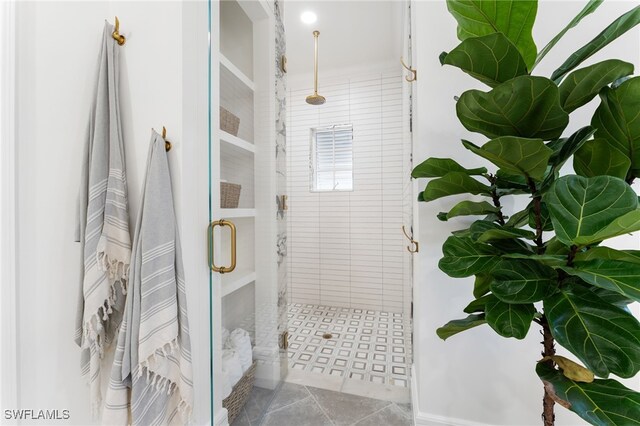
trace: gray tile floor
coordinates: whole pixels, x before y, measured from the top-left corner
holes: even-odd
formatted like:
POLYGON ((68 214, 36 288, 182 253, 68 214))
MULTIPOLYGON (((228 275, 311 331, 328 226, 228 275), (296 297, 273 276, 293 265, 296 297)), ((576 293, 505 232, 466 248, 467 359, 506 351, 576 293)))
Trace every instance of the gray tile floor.
POLYGON ((249 401, 232 426, 383 426, 409 426, 413 424, 410 404, 401 404, 326 390, 308 386, 303 386, 290 383, 284 383, 274 396, 272 391, 256 388, 249 401), (265 401, 271 401, 264 415, 261 419, 260 413, 264 407, 265 401))

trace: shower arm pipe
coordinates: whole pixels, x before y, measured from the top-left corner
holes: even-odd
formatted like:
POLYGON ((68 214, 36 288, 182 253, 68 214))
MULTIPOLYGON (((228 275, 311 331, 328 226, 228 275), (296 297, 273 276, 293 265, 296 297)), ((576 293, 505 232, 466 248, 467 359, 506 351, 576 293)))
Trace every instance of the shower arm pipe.
POLYGON ((318 38, 319 34, 320 34, 318 30, 313 31, 314 39, 314 95, 318 95, 318 38))

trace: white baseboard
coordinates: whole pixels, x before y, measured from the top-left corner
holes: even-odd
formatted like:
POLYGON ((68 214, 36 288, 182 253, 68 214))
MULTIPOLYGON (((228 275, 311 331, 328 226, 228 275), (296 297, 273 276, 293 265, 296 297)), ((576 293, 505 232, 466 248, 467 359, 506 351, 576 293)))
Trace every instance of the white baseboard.
POLYGON ((217 426, 229 426, 228 419, 228 413, 226 408, 221 408, 215 415, 214 421, 214 425, 217 426))
POLYGON ((414 422, 414 426, 492 426, 486 424, 467 420, 436 415, 420 411, 418 389, 416 372, 413 365, 411 368, 411 397, 414 422))

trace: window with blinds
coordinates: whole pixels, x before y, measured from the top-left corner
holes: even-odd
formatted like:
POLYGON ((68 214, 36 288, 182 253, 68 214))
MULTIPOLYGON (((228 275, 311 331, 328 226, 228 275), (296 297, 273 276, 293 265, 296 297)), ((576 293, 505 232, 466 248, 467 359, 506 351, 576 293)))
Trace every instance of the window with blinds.
POLYGON ((353 191, 353 130, 352 125, 335 125, 328 127, 311 129, 311 151, 310 155, 311 183, 311 191, 353 191))

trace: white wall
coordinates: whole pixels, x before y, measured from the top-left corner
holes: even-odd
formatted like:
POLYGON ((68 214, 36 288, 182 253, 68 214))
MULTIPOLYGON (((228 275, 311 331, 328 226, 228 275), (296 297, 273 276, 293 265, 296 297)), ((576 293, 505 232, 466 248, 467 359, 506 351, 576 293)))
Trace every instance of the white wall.
MULTIPOLYGON (((418 258, 420 274, 415 277, 415 370, 417 374, 418 396, 414 395, 416 416, 420 424, 450 424, 539 425, 543 392, 541 383, 534 372, 535 363, 540 357, 541 344, 538 327, 533 325, 525 341, 507 340, 498 336, 486 325, 450 338, 445 343, 436 336, 435 329, 451 319, 465 317, 461 310, 471 299, 472 279, 453 279, 438 270, 437 263, 441 255, 441 246, 451 231, 464 227, 464 221, 439 222, 435 216, 439 211, 446 211, 463 197, 451 197, 420 205, 419 210, 421 251, 418 258)), ((485 165, 480 159, 464 149, 459 141, 463 136, 479 144, 484 141, 481 135, 468 133, 456 119, 454 97, 471 88, 487 89, 456 68, 439 66, 438 55, 443 51, 448 51, 457 45, 455 20, 448 14, 444 1, 419 2, 413 2, 415 48, 417 60, 414 64, 418 70, 416 125, 414 137, 414 156, 416 164, 428 157, 453 157, 468 167, 485 165)), ((607 1, 576 30, 570 32, 552 54, 546 57, 535 73, 547 75, 575 50, 589 40, 616 17, 635 6, 638 2, 619 2, 607 1)), ((539 6, 538 19, 533 33, 540 49, 583 7, 584 2, 561 1, 542 1, 539 6)), ((639 34, 637 28, 589 60, 588 64, 610 57, 621 58, 639 65, 639 34)), ((573 115, 567 133, 588 124, 596 102, 573 115)), ((562 426, 584 424, 579 417, 556 405, 557 424, 562 426)), ((628 248, 638 248, 638 238, 627 238, 623 243, 628 248)), ((633 379, 626 384, 638 387, 639 379, 633 379)), ((506 209, 510 211, 513 207, 507 203, 506 209)))
MULTIPOLYGON (((205 246, 206 209, 199 229, 194 219, 200 215, 182 200, 192 200, 202 184, 191 179, 199 165, 184 161, 183 153, 189 152, 189 158, 199 158, 206 167, 206 139, 196 140, 198 132, 191 122, 205 111, 202 123, 206 122, 206 99, 200 103, 192 102, 196 91, 189 89, 198 83, 206 84, 206 15, 193 4, 177 2, 19 2, 17 19, 18 39, 17 85, 18 209, 18 356, 19 406, 2 408, 70 409, 68 424, 91 424, 88 388, 80 375, 79 364, 80 351, 73 341, 74 323, 80 266, 79 244, 73 242, 75 202, 79 183, 81 158, 96 72, 97 59, 105 18, 112 22, 116 14, 120 19, 122 32, 128 39, 121 52, 121 108, 124 133, 132 228, 138 209, 151 128, 166 126, 173 148, 169 155, 179 220, 184 212, 189 212, 189 220, 182 225, 195 368, 196 394, 195 418, 198 425, 207 422, 209 415, 207 371, 197 370, 199 365, 209 366, 208 342, 193 337, 204 332, 208 337, 207 282, 194 280, 193 246, 198 246, 202 254, 205 246), (202 54, 203 68, 183 70, 183 58, 202 54), (195 18, 183 27, 183 13, 189 11, 187 19, 195 18), (183 191, 183 175, 190 194, 183 191), (204 155, 197 150, 196 144, 204 148, 204 155)), ((205 191, 202 201, 205 210, 207 204, 205 191)))
POLYGON ((410 286, 408 271, 401 266, 409 256, 401 229, 404 217, 403 192, 409 179, 408 139, 403 137, 402 80, 398 69, 394 71, 359 74, 343 73, 343 77, 325 80, 319 91, 328 101, 320 107, 307 105, 304 98, 313 92, 310 81, 292 83, 287 100, 287 148, 289 208, 288 215, 289 299, 293 302, 400 312, 407 309, 409 301, 405 296, 405 287, 410 286), (323 192, 310 192, 310 129, 336 124, 353 124, 353 191, 323 192))

